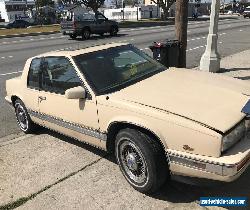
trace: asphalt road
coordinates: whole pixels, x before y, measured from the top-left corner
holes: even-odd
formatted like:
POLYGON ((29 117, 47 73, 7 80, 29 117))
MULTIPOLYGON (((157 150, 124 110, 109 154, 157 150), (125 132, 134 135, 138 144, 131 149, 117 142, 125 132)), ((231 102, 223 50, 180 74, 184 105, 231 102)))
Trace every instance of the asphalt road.
MULTIPOLYGON (((5 93, 5 81, 8 79, 19 75, 27 58, 35 55, 54 50, 58 50, 80 48, 98 44, 114 42, 125 42, 132 43, 140 49, 151 55, 152 55, 148 46, 154 41, 169 39, 173 39, 175 34, 174 26, 170 25, 168 26, 150 27, 125 29, 121 29, 117 37, 112 37, 106 36, 102 37, 98 36, 94 36, 89 40, 80 40, 82 39, 73 40, 60 34, 21 37, 0 39, 0 137, 7 136, 7 135, 20 132, 16 125, 15 118, 13 112, 4 101, 5 93)), ((229 19, 221 20, 219 24, 219 51, 222 57, 224 57, 250 48, 250 20, 240 18, 238 19, 229 19)), ((199 65, 200 58, 205 49, 206 41, 206 36, 208 32, 209 21, 193 21, 189 23, 188 32, 187 65, 187 67, 194 67, 199 65)))

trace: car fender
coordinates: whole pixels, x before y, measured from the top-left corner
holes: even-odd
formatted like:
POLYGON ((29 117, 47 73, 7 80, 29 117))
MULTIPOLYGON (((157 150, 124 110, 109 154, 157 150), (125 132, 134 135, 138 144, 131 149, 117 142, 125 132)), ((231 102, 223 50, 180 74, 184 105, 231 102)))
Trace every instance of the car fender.
POLYGON ((133 126, 139 127, 148 131, 158 138, 162 145, 163 145, 166 151, 167 147, 168 149, 167 142, 161 133, 156 124, 152 123, 145 119, 141 118, 137 116, 131 116, 133 115, 128 116, 124 115, 120 115, 122 116, 117 116, 113 118, 109 121, 107 125, 106 130, 108 132, 112 125, 116 124, 117 123, 129 124, 133 126))

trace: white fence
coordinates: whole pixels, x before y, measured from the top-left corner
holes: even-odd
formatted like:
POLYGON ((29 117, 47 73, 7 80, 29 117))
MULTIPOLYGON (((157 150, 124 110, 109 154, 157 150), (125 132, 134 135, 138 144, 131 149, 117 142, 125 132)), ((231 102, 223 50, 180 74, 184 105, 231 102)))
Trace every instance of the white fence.
POLYGON ((125 20, 134 20, 141 19, 141 8, 139 7, 134 7, 132 8, 124 8, 124 14, 123 14, 123 10, 122 8, 118 9, 105 9, 103 12, 103 13, 107 18, 115 20, 123 20, 123 16, 125 20))

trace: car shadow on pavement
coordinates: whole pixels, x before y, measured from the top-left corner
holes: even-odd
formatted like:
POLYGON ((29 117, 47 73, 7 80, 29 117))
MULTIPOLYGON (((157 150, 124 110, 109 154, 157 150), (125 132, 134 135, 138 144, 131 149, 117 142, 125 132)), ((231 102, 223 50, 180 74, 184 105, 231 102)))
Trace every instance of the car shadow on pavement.
MULTIPOLYGON (((157 192, 153 194, 147 195, 148 196, 158 200, 168 201, 174 203, 190 203, 194 202, 199 203, 200 197, 244 197, 248 196, 248 201, 250 198, 250 167, 241 176, 240 178, 235 181, 230 183, 220 182, 207 181, 201 183, 199 182, 195 182, 192 184, 187 184, 182 182, 178 182, 174 180, 168 180, 164 186, 157 192)), ((76 146, 87 150, 111 162, 116 164, 115 156, 88 144, 53 131, 45 128, 40 128, 36 133, 37 135, 46 134, 50 135, 63 141, 76 146)), ((233 208, 227 208, 230 209, 235 209, 233 208)))
POLYGON ((223 68, 222 67, 218 73, 232 72, 237 71, 249 71, 250 69, 250 67, 246 68, 231 68, 229 69, 223 68))
MULTIPOLYGON (((109 160, 109 159, 111 159, 106 157, 111 156, 106 152, 98 148, 86 143, 73 138, 67 136, 56 132, 52 130, 42 127, 40 129, 36 131, 35 135, 47 134, 59 139, 70 144, 72 144, 78 147, 80 147, 97 155, 101 157, 105 158, 109 160)), ((111 161, 115 163, 115 160, 111 161)))
POLYGON ((235 77, 235 78, 243 80, 250 80, 250 76, 245 76, 247 77, 235 77))
MULTIPOLYGON (((150 196, 156 199, 168 201, 174 203, 189 203, 194 202, 199 203, 200 197, 248 197, 248 201, 250 198, 250 167, 248 170, 243 173, 241 177, 237 180, 233 182, 229 183, 221 182, 211 182, 211 185, 209 185, 209 180, 205 185, 203 184, 197 185, 197 182, 195 185, 187 184, 175 181, 169 181, 164 185, 160 191, 150 196)), ((235 209, 230 207, 229 209, 235 209)))
POLYGON ((104 35, 103 36, 97 35, 93 35, 87 40, 83 39, 79 37, 75 39, 68 38, 70 39, 67 40, 75 40, 80 41, 97 40, 110 39, 115 37, 117 38, 126 36, 129 34, 119 34, 121 33, 117 34, 116 36, 104 35))

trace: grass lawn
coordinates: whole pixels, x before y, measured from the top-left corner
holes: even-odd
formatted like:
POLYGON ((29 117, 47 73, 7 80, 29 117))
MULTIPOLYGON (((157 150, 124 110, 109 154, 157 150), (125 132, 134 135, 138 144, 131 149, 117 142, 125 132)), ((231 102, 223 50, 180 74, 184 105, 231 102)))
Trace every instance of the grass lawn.
MULTIPOLYGON (((30 33, 49 32, 53 31, 56 32, 60 32, 60 25, 48 25, 44 26, 34 26, 30 28, 14 29, 0 29, 0 36, 3 35, 21 34, 30 33)), ((152 20, 144 19, 146 20, 132 21, 123 21, 119 23, 119 26, 123 28, 124 27, 134 26, 139 27, 144 24, 146 23, 150 24, 159 23, 163 23, 166 21, 161 21, 158 19, 150 19, 152 20)))
POLYGON ((29 28, 13 29, 1 29, 0 32, 0 36, 3 35, 22 34, 27 33, 32 33, 47 32, 54 31, 59 32, 60 30, 60 26, 58 25, 51 25, 49 26, 38 26, 29 28))

